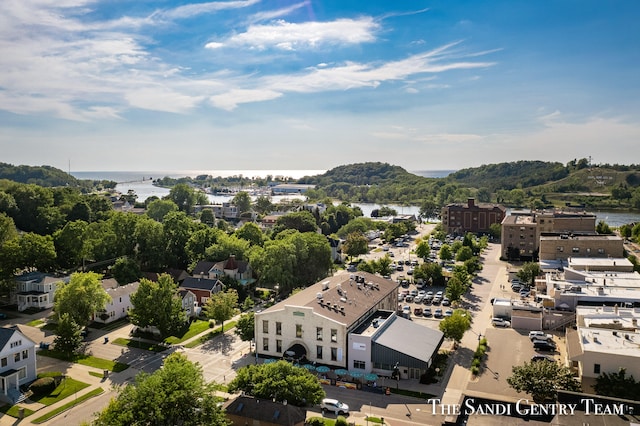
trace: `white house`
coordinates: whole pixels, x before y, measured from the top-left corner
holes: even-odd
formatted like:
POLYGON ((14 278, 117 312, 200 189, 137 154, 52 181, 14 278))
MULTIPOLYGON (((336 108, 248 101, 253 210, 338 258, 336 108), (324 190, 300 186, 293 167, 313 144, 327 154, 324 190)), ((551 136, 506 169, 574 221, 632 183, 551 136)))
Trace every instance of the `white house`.
POLYGON ((21 395, 19 387, 36 379, 37 370, 36 363, 36 354, 35 350, 36 344, 17 329, 11 328, 0 328, 0 399, 8 402, 14 404, 18 401, 21 395))
POLYGON ((12 296, 12 300, 17 306, 19 311, 23 311, 30 308, 43 309, 47 309, 53 307, 54 295, 58 283, 69 281, 69 277, 59 278, 53 277, 44 273, 35 271, 16 276, 16 284, 12 296))
POLYGON ((106 305, 104 310, 94 314, 94 321, 102 323, 109 323, 119 319, 124 318, 128 315, 129 310, 132 306, 131 301, 131 295, 137 291, 139 286, 139 282, 135 282, 121 286, 113 286, 111 282, 104 280, 102 284, 111 299, 106 305))
POLYGON ((195 317, 199 315, 202 308, 198 306, 197 297, 194 293, 186 289, 179 289, 178 294, 182 302, 182 307, 185 311, 186 317, 188 318, 195 317))

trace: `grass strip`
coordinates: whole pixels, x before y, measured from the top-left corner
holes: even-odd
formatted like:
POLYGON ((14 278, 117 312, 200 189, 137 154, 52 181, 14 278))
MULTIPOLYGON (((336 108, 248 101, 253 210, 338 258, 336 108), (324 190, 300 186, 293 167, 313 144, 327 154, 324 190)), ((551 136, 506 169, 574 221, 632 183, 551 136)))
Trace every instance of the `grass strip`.
POLYGON ((131 323, 126 318, 122 318, 109 323, 105 323, 95 322, 91 323, 89 327, 92 328, 101 330, 106 331, 112 331, 118 329, 131 323))
POLYGON ((116 345, 125 346, 129 348, 134 348, 146 350, 154 352, 164 352, 168 347, 152 343, 129 339, 123 338, 117 338, 111 342, 116 345))
POLYGON ((165 339, 165 343, 171 344, 175 344, 183 342, 209 329, 209 321, 196 320, 190 323, 189 327, 182 336, 171 336, 165 339))
MULTIPOLYGON (((210 332, 205 335, 186 344, 184 346, 188 348, 192 348, 198 346, 215 337, 223 332, 221 327, 217 327, 210 332)), ((224 325, 224 331, 227 331, 235 327, 236 323, 234 320, 224 325)))
POLYGON ((100 378, 104 378, 104 374, 102 373, 95 372, 93 371, 89 371, 89 375, 100 378))
POLYGON ((99 387, 75 399, 75 400, 61 406, 40 417, 39 417, 31 422, 37 424, 43 423, 47 421, 57 415, 95 396, 102 394, 105 391, 100 387, 99 387))
POLYGON ((66 361, 73 362, 103 370, 107 370, 115 372, 120 372, 126 370, 130 365, 123 363, 87 355, 75 355, 70 358, 63 354, 62 353, 47 349, 40 349, 37 354, 66 361))

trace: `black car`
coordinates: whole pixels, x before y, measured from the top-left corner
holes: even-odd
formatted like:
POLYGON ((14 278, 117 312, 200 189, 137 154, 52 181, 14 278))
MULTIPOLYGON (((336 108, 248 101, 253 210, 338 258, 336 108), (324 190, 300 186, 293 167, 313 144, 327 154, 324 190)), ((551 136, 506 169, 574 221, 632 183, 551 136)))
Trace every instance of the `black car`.
POLYGON ((534 362, 542 361, 555 362, 555 359, 551 357, 546 355, 537 354, 532 356, 531 361, 534 362))
POLYGON ((534 345, 534 350, 538 351, 551 352, 555 352, 556 348, 556 346, 551 344, 547 342, 535 342, 534 345))

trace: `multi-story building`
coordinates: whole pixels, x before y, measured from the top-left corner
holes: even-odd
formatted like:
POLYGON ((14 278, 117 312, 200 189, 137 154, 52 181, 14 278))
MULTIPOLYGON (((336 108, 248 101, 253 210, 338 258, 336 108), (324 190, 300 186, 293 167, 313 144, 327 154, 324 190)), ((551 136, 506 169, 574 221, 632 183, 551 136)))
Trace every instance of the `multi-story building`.
POLYGON ((595 379, 603 373, 617 373, 620 368, 625 368, 627 375, 640 378, 640 333, 638 327, 638 321, 640 317, 640 309, 633 308, 586 306, 579 306, 576 312, 576 330, 570 329, 567 333, 567 359, 583 380, 583 387, 586 379, 595 379))
POLYGON ((442 208, 441 215, 442 224, 444 231, 449 234, 453 234, 462 235, 468 232, 477 233, 488 233, 492 224, 501 224, 506 214, 506 209, 502 206, 495 204, 482 203, 476 204, 474 198, 469 198, 466 204, 462 203, 457 203, 449 204, 442 208))
POLYGON ((580 257, 595 258, 623 258, 624 254, 624 244, 622 238, 616 235, 604 235, 600 234, 588 235, 563 234, 561 235, 540 235, 539 258, 541 261, 548 260, 566 260, 570 258, 580 257))
POLYGON ((106 303, 104 310, 95 313, 93 320, 97 322, 108 323, 127 317, 132 306, 131 299, 131 295, 137 291, 140 283, 138 281, 121 286, 119 286, 115 280, 102 280, 102 286, 110 297, 110 301, 106 303))
MULTIPOLYGON (((543 256, 541 252, 541 239, 544 235, 548 237, 573 235, 590 236, 596 236, 596 215, 585 212, 553 211, 514 211, 502 221, 501 228, 502 258, 510 260, 537 260, 538 258, 548 260, 554 260, 558 257, 553 256, 549 259, 543 256)), ((545 256, 550 255, 548 244, 545 248, 545 256)), ((557 251, 557 245, 552 248, 557 251)))
POLYGON ((403 378, 416 377, 425 372, 443 340, 443 333, 419 325, 409 320, 396 316, 398 296, 397 283, 369 273, 360 272, 356 274, 340 273, 315 284, 255 315, 255 338, 257 355, 263 357, 292 359, 329 366, 335 368, 345 368, 365 373, 372 372, 388 377, 395 366, 403 378), (411 335, 412 345, 406 345, 406 335, 411 335))

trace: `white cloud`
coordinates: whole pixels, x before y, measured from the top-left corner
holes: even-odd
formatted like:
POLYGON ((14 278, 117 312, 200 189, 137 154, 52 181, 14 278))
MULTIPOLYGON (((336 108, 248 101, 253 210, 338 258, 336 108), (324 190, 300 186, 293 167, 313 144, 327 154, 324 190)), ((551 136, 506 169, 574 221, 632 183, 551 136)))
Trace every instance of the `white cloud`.
POLYGON ((156 12, 153 16, 165 19, 183 19, 192 17, 203 14, 206 14, 223 10, 244 8, 260 2, 260 0, 239 0, 237 1, 223 1, 198 3, 190 4, 171 9, 164 10, 156 12))
POLYGON ((265 101, 275 99, 283 95, 281 93, 270 90, 249 90, 235 89, 219 95, 215 95, 210 98, 211 103, 216 107, 230 111, 236 108, 239 104, 243 103, 265 101))
POLYGON ((281 17, 286 16, 299 9, 305 7, 309 7, 312 3, 308 0, 307 1, 299 2, 287 7, 271 11, 265 11, 254 14, 250 17, 249 22, 255 22, 266 21, 281 17))
POLYGON ((369 16, 355 20, 351 19, 340 19, 328 22, 314 22, 292 23, 281 20, 271 24, 259 25, 251 25, 245 32, 234 35, 225 40, 206 44, 207 48, 218 48, 220 43, 227 47, 243 47, 262 50, 270 48, 289 50, 309 49, 324 45, 357 44, 375 41, 375 33, 380 26, 369 16))
POLYGON ((178 113, 185 112, 195 107, 199 102, 203 100, 204 96, 191 96, 182 94, 166 88, 143 88, 145 89, 134 90, 126 94, 126 98, 130 105, 139 108, 151 110, 178 113))

